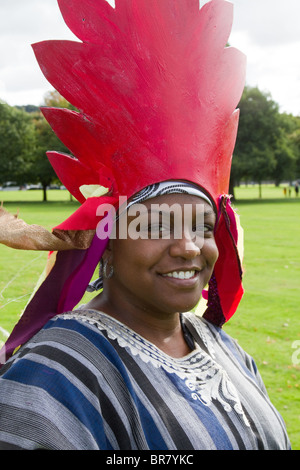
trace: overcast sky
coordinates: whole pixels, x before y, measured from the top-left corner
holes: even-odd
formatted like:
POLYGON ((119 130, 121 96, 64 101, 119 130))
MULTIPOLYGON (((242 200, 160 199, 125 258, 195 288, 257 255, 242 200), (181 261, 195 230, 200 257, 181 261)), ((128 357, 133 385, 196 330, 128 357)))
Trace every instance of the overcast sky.
MULTIPOLYGON (((248 58, 247 84, 251 86, 257 86, 263 91, 270 92, 273 98, 280 106, 281 111, 300 115, 300 0, 232 0, 235 6, 235 17, 230 43, 245 52, 248 58)), ((73 35, 68 29, 61 17, 56 0, 0 0, 0 99, 11 105, 42 104, 45 93, 52 89, 42 74, 36 62, 30 45, 35 42, 50 39, 72 39, 73 35)), ((208 2, 201 0, 201 5, 208 2)))

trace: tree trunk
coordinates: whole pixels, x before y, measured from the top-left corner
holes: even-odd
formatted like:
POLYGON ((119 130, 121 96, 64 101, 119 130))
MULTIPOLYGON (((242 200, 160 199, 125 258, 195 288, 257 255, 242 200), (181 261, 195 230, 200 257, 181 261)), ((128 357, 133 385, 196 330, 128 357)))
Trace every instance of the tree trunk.
POLYGON ((47 186, 44 186, 43 184, 43 202, 46 202, 47 200, 47 186))

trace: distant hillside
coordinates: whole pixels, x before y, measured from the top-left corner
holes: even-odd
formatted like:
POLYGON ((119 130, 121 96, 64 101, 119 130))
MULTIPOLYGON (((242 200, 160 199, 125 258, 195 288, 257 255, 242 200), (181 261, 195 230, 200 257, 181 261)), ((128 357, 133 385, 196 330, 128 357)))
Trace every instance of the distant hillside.
POLYGON ((32 105, 28 104, 30 105, 18 106, 16 106, 14 107, 20 110, 23 110, 28 113, 33 113, 39 111, 40 108, 38 106, 32 105))

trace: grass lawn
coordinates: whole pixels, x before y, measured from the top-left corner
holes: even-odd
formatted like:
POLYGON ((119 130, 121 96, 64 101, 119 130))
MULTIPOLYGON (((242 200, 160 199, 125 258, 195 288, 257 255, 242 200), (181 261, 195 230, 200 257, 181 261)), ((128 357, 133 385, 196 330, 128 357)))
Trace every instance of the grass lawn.
POLYGON ((258 192, 257 188, 238 188, 235 193, 237 198, 236 204, 245 233, 244 280, 245 294, 238 311, 225 328, 227 332, 237 339, 243 348, 254 357, 268 390, 269 396, 285 420, 294 449, 300 449, 300 353, 296 355, 293 346, 298 340, 298 351, 300 347, 300 251, 299 245, 300 235, 300 201, 294 197, 285 199, 281 188, 266 187, 262 190, 268 199, 258 200, 250 197, 257 198, 258 192))
MULTIPOLYGON (((240 345, 254 357, 273 403, 283 416, 287 426, 293 449, 300 450, 300 354, 293 346, 297 340, 300 349, 300 289, 300 198, 296 199, 292 191, 292 197, 284 197, 282 187, 266 186, 262 188, 263 199, 258 199, 258 186, 236 188, 235 193, 237 200, 235 205, 240 215, 245 234, 244 280, 245 294, 237 313, 225 327, 226 331, 238 340, 240 345)), ((10 332, 29 297, 44 267, 47 254, 15 251, 0 245, 0 340, 5 338, 4 330, 10 332)), ((41 224, 49 229, 62 221, 75 210, 77 203, 70 201, 67 191, 48 191, 49 202, 43 204, 41 191, 13 192, 0 192, 0 197, 7 209, 12 212, 19 210, 20 217, 29 223, 41 224)))

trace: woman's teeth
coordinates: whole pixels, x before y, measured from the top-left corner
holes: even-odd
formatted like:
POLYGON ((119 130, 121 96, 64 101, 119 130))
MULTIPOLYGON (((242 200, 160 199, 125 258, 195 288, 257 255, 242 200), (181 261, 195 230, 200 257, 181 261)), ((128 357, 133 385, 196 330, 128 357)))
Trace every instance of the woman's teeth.
POLYGON ((191 271, 176 271, 168 273, 163 275, 165 277, 169 277, 179 279, 189 279, 195 276, 195 270, 191 271))

